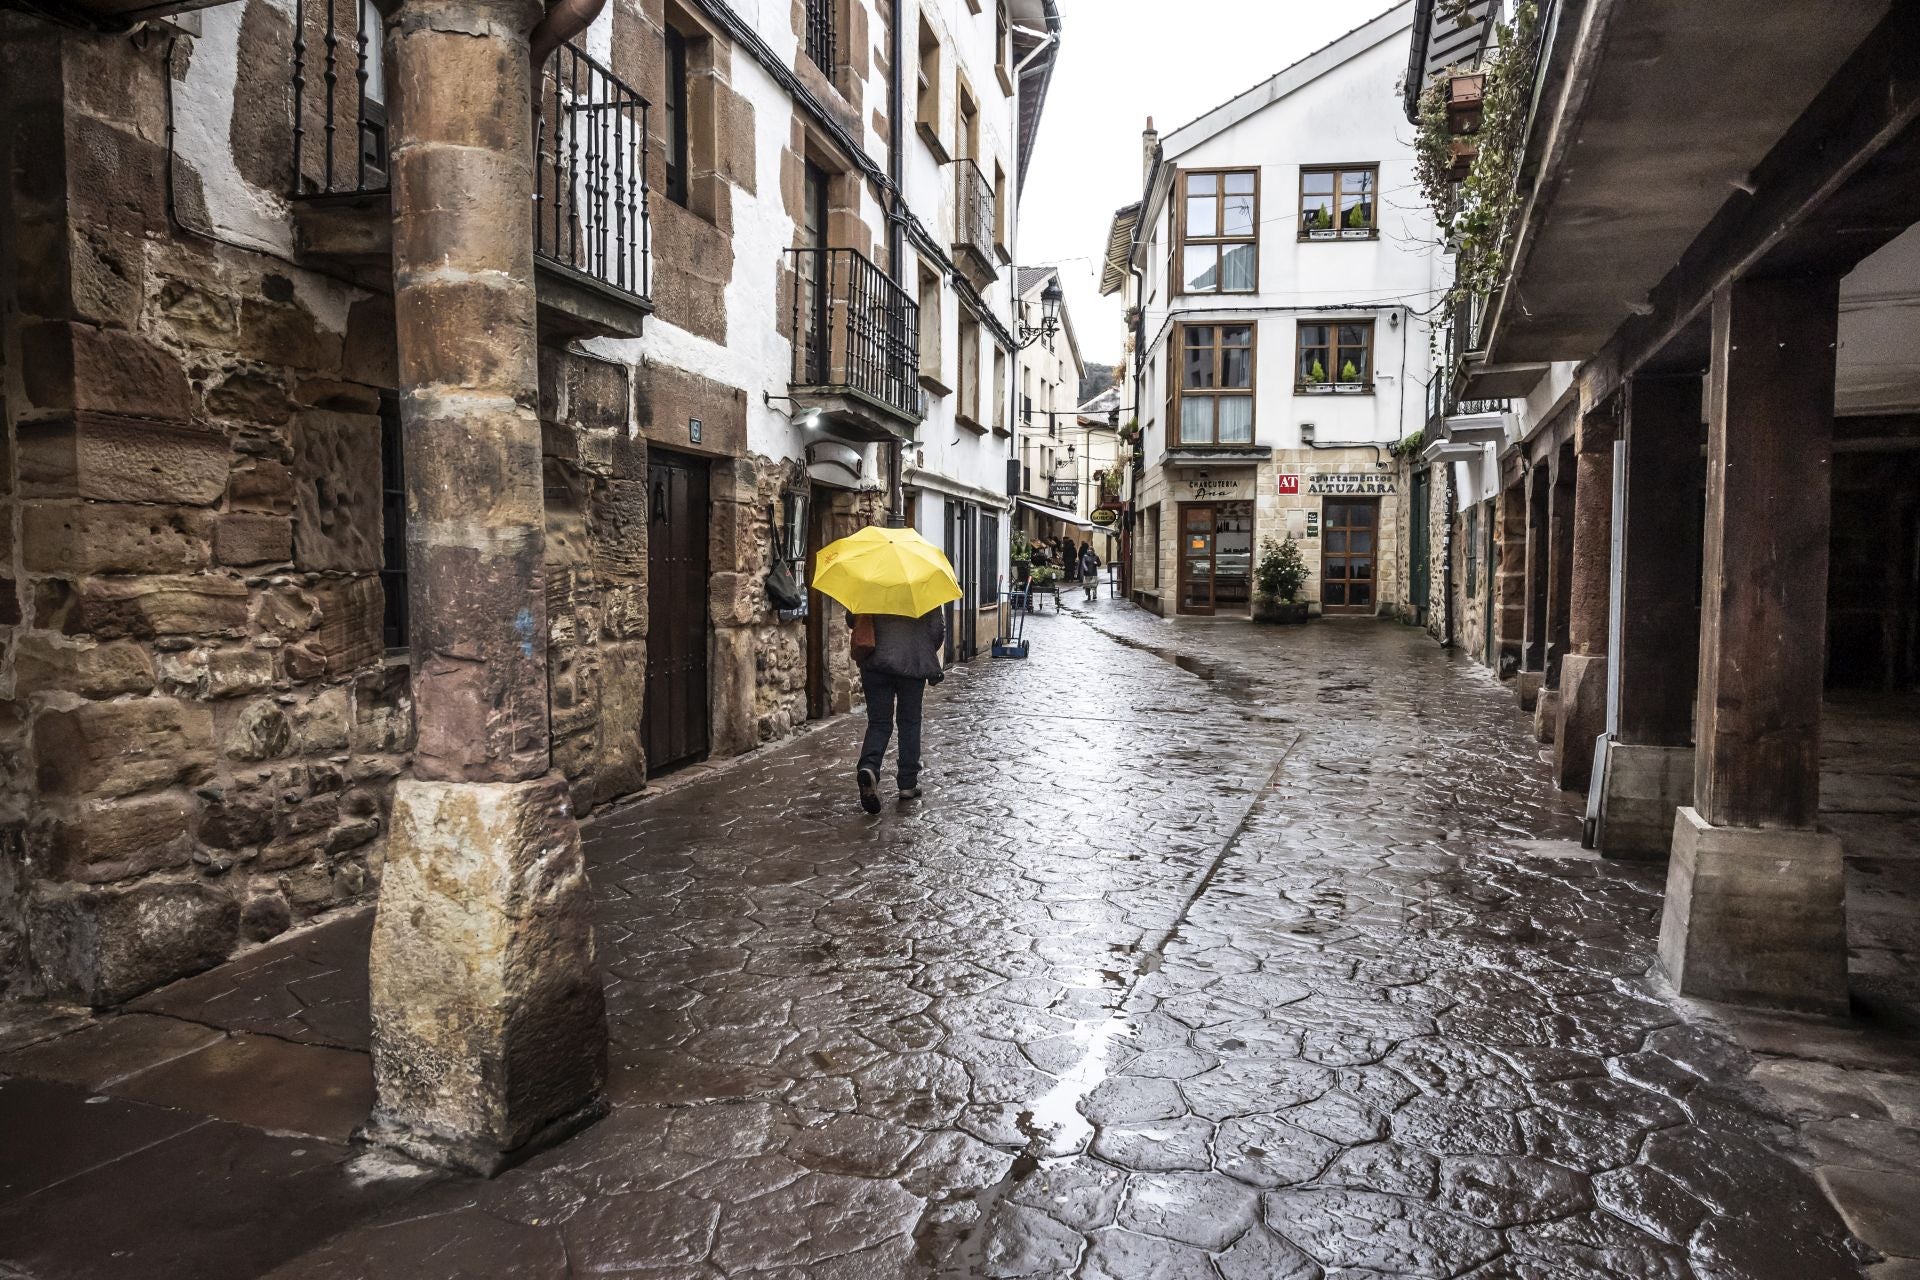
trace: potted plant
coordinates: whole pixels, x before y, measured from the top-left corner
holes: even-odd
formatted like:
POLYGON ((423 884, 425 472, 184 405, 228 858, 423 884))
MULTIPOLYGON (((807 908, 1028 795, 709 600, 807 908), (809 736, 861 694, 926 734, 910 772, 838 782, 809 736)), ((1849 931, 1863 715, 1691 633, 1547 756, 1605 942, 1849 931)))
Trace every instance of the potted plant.
POLYGON ((1340 374, 1340 382, 1344 385, 1359 385, 1362 381, 1360 372, 1355 362, 1350 359, 1343 364, 1340 374))
POLYGON ((1129 421, 1120 427, 1118 431, 1119 438, 1124 442, 1130 445, 1137 440, 1140 434, 1140 429, 1137 419, 1129 419, 1129 421))
POLYGON ((1302 379, 1302 386, 1310 390, 1325 391, 1330 389, 1327 385, 1327 375, 1324 363, 1316 356, 1310 366, 1305 372, 1302 379))
POLYGON ((1303 623, 1309 619, 1309 605, 1298 597, 1308 578, 1308 570, 1297 542, 1291 539, 1280 541, 1270 536, 1262 540, 1261 557, 1255 570, 1256 594, 1255 621, 1270 623, 1303 623))
POLYGON ((1031 544, 1028 537, 1022 530, 1014 529, 1010 539, 1010 556, 1013 584, 1017 585, 1026 581, 1030 572, 1031 544))

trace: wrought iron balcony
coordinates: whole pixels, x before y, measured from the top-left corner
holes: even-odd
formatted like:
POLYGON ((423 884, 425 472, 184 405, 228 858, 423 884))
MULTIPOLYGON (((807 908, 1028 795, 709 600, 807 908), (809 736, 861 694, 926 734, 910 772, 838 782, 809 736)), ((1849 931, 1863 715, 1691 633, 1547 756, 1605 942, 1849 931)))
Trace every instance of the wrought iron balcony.
POLYGON ((953 247, 956 257, 978 284, 990 283, 999 275, 995 251, 996 213, 995 191, 973 159, 957 159, 953 164, 956 203, 953 247))
MULTIPOLYGON (((568 312, 596 311, 595 295, 647 308, 650 278, 649 103, 577 45, 567 43, 550 55, 535 81, 533 229, 536 261, 546 275, 542 295, 573 290, 586 300, 568 312)), ((296 0, 291 69, 294 110, 291 175, 303 244, 312 252, 373 262, 390 254, 390 164, 380 15, 371 0, 296 0)), ((618 330, 621 321, 586 314, 575 327, 582 332, 618 330)))
POLYGON ((792 384, 802 405, 819 409, 845 432, 860 439, 899 434, 899 423, 912 425, 921 419, 918 354, 919 350, 918 308, 907 292, 863 254, 848 248, 788 249, 795 275, 794 302, 788 334, 793 344, 792 384), (894 424, 875 417, 869 409, 900 421, 894 424))

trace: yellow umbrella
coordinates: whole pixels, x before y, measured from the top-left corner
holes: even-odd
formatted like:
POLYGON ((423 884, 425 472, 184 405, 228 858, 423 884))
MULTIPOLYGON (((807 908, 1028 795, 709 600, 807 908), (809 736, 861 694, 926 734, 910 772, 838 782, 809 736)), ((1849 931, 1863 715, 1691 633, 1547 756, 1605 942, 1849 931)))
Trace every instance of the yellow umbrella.
POLYGON ((947 556, 912 529, 871 526, 822 548, 817 557, 814 587, 856 614, 881 614, 916 617, 964 596, 947 556))

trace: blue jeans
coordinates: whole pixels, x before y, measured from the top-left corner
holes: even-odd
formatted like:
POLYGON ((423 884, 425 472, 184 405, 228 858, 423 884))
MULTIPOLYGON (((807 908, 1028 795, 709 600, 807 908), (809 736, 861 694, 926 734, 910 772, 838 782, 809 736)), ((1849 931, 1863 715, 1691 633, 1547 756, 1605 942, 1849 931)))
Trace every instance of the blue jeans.
POLYGON ((925 680, 863 670, 861 676, 868 716, 868 725, 858 766, 879 775, 896 720, 900 731, 896 774, 898 785, 904 788, 916 786, 921 764, 921 733, 925 680))

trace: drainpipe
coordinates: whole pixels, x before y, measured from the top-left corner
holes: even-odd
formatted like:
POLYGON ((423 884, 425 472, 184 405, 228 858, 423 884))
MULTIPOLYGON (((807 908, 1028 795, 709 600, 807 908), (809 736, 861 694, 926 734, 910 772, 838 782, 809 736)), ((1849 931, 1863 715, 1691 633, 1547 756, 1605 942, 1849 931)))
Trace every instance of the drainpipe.
MULTIPOLYGON (((914 293, 903 280, 907 213, 904 194, 904 161, 906 128, 904 120, 904 0, 893 0, 890 20, 888 105, 889 121, 888 173, 890 180, 890 203, 888 219, 888 263, 896 284, 904 291, 914 293)), ((904 440, 897 440, 892 444, 888 470, 888 498, 892 523, 897 527, 904 525, 904 440)))
POLYGON ((1452 648, 1456 642, 1453 597, 1454 570, 1453 565, 1453 521, 1457 498, 1454 463, 1444 463, 1445 470, 1444 502, 1445 518, 1442 524, 1444 543, 1443 566, 1443 630, 1442 643, 1445 648, 1452 648))
POLYGON ((605 0, 554 0, 530 36, 529 64, 537 80, 541 68, 557 48, 589 28, 604 8, 605 0))
POLYGON ((606 1048, 604 1001, 591 941, 591 904, 567 780, 552 768, 548 698, 544 523, 532 214, 533 181, 531 35, 543 14, 537 0, 404 0, 390 23, 389 49, 399 88, 392 125, 392 234, 398 380, 405 439, 412 698, 417 738, 409 775, 396 784, 370 960, 375 1107, 363 1135, 428 1162, 488 1176, 603 1113, 606 1048))

